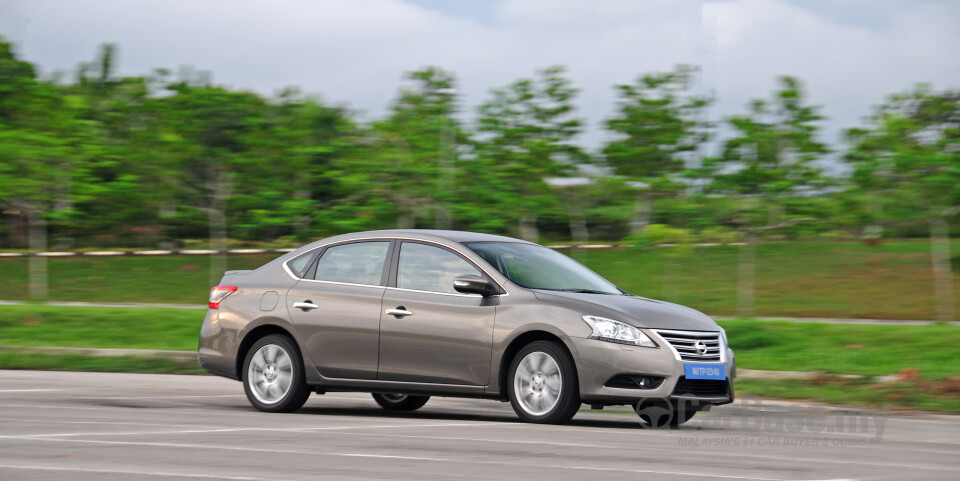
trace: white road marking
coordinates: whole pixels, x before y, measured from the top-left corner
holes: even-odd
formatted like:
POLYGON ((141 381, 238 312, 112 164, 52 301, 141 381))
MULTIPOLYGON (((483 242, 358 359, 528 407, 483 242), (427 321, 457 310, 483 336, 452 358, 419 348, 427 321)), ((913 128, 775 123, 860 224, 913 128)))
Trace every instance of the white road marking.
MULTIPOLYGON (((348 433, 344 432, 337 435, 348 436, 361 436, 391 438, 431 439, 436 440, 487 442, 497 444, 527 444, 585 448, 595 448, 597 444, 567 443, 543 441, 475 438, 414 435, 403 435, 376 433, 348 433)), ((951 471, 956 468, 939 468, 899 463, 885 463, 873 461, 867 462, 817 458, 805 458, 794 456, 783 456, 756 454, 745 454, 726 452, 717 452, 718 456, 727 457, 752 458, 771 460, 801 461, 802 462, 863 465, 951 471)), ((663 449, 666 454, 676 453, 674 449, 663 449)), ((653 451, 657 447, 645 447, 646 452, 653 451)), ((891 448, 901 452, 905 449, 897 448, 891 448)), ((921 452, 931 452, 924 448, 921 452)))
MULTIPOLYGON (((172 477, 202 478, 207 479, 219 479, 243 481, 263 481, 265 478, 258 478, 235 476, 212 475, 189 473, 161 472, 155 472, 136 470, 122 470, 104 469, 82 468, 41 466, 0 464, 0 469, 13 469, 32 470, 80 472, 86 473, 109 474, 121 474, 141 476, 172 477)), ((272 479, 268 481, 277 481, 272 479)))
POLYGON ((86 432, 58 433, 27 435, 0 435, 0 439, 25 439, 71 437, 76 436, 128 436, 182 434, 206 434, 232 432, 306 432, 336 430, 371 429, 438 427, 470 426, 476 424, 454 423, 435 423, 433 424, 402 424, 380 425, 325 426, 317 427, 285 428, 242 427, 236 428, 151 431, 119 432, 100 432, 92 433, 86 432))
POLYGON ((0 393, 15 393, 36 392, 44 392, 63 391, 60 389, 0 389, 0 393))
POLYGON ((216 429, 215 426, 208 425, 186 424, 156 423, 136 422, 114 421, 71 421, 51 419, 27 418, 0 418, 0 421, 26 423, 34 425, 47 424, 72 424, 95 425, 122 425, 145 426, 178 427, 189 428, 203 428, 216 429))
MULTIPOLYGON (((271 453, 298 454, 314 456, 408 460, 445 463, 505 466, 532 467, 530 463, 503 462, 499 461, 460 460, 442 458, 360 453, 345 453, 276 449, 270 448, 271 453)), ((734 475, 722 475, 714 473, 703 473, 680 471, 602 467, 574 465, 535 465, 539 469, 576 470, 595 471, 684 476, 718 479, 740 479, 760 481, 786 481, 779 478, 774 478, 734 475)), ((83 440, 42 439, 46 441, 101 444, 149 446, 154 447, 169 447, 195 450, 200 449, 234 451, 263 453, 263 449, 234 446, 195 444, 112 441, 83 440)))
POLYGON ((222 395, 192 395, 170 396, 93 396, 71 397, 71 399, 83 399, 106 400, 137 400, 146 399, 153 400, 176 399, 199 398, 211 398, 234 397, 246 397, 242 394, 224 394, 222 395))
MULTIPOLYGON (((92 406, 86 407, 74 406, 38 405, 6 404, 0 406, 0 407, 17 408, 45 409, 66 410, 90 410, 94 411, 103 410, 127 410, 132 411, 138 409, 133 407, 103 406, 92 406)), ((164 413, 171 414, 200 414, 208 416, 223 411, 211 410, 164 410, 164 413)))

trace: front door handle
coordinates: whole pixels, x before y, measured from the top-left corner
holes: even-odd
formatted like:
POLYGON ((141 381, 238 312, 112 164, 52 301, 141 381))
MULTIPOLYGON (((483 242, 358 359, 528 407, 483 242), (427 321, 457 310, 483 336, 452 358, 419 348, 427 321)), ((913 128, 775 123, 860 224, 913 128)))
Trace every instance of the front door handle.
POLYGON ((302 302, 295 302, 292 307, 301 309, 305 312, 310 310, 319 308, 320 306, 313 304, 311 300, 307 300, 302 302))
POLYGON ((406 310, 405 306, 399 306, 394 309, 387 309, 385 312, 386 314, 395 316, 398 320, 404 317, 414 315, 411 311, 406 310))

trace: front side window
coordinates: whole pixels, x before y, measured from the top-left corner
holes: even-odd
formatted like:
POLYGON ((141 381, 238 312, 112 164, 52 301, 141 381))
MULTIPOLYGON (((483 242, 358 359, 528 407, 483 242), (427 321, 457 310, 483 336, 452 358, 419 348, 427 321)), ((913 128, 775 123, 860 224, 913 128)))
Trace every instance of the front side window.
POLYGON ((524 287, 538 289, 609 294, 623 294, 616 286, 572 259, 551 249, 534 244, 498 242, 478 242, 465 244, 512 281, 524 287))
POLYGON ((422 244, 406 242, 402 244, 399 256, 397 283, 398 288, 454 294, 458 293, 453 287, 453 280, 462 275, 481 275, 480 271, 474 266, 459 256, 443 248, 422 244))
POLYGON ((381 285, 381 278, 390 243, 386 240, 376 242, 363 242, 344 244, 327 248, 318 262, 315 278, 316 280, 370 285, 381 285))

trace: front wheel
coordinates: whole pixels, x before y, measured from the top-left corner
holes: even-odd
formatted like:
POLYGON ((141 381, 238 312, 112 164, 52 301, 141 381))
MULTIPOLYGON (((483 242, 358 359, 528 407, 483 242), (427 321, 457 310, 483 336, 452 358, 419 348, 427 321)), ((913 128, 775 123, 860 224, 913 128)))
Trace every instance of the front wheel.
POLYGON ((310 394, 305 378, 302 359, 294 342, 287 336, 274 334, 266 336, 255 342, 248 352, 244 361, 242 374, 245 393, 250 403, 258 410, 268 412, 293 412, 300 408, 306 401, 310 394))
POLYGON ((517 354, 511 364, 507 385, 509 399, 514 410, 522 420, 535 423, 560 424, 567 422, 575 415, 581 405, 576 371, 574 363, 564 348, 556 342, 548 341, 535 341, 522 348, 517 354))
POLYGON ((387 393, 373 393, 372 395, 376 402, 383 408, 389 411, 412 411, 420 408, 429 400, 429 396, 416 396, 403 394, 387 393))

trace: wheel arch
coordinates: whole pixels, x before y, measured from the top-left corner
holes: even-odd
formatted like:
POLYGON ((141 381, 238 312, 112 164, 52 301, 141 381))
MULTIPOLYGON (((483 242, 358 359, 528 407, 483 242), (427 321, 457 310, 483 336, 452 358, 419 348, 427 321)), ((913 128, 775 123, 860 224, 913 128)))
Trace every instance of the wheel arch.
POLYGON ((244 335, 237 349, 237 353, 235 363, 235 372, 238 379, 243 379, 243 364, 250 349, 256 341, 264 337, 273 334, 285 335, 289 337, 297 348, 302 359, 303 353, 295 336, 287 329, 276 324, 262 324, 252 329, 244 335))
POLYGON ((536 341, 550 341, 555 342, 563 348, 573 361, 575 371, 577 369, 576 360, 568 343, 555 333, 541 329, 532 329, 517 335, 512 339, 504 350, 499 362, 499 367, 497 377, 498 398, 503 401, 508 401, 507 385, 510 366, 518 352, 525 346, 536 341))

